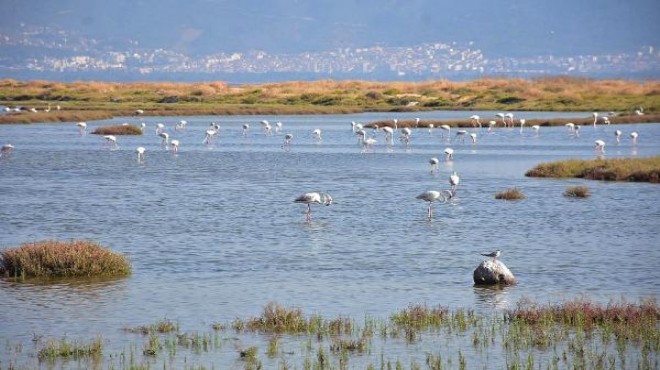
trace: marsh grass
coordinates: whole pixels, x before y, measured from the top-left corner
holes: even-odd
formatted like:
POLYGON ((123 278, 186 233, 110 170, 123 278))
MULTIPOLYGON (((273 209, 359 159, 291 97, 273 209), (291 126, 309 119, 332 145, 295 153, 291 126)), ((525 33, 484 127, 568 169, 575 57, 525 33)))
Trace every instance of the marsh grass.
POLYGON ((495 195, 495 199, 504 200, 519 200, 526 199, 526 197, 522 192, 521 190, 515 187, 514 188, 510 188, 503 191, 497 192, 495 195))
POLYGON ((590 191, 588 187, 583 185, 577 185, 575 186, 570 186, 565 190, 564 195, 564 196, 568 197, 579 198, 586 198, 590 196, 591 195, 590 191))
POLYGON ((533 177, 574 178, 582 178, 596 180, 660 183, 660 155, 655 157, 639 158, 626 158, 586 160, 574 159, 552 162, 542 163, 527 172, 524 176, 533 177))
POLYGON ((88 343, 69 342, 66 338, 59 340, 48 340, 46 344, 39 350, 38 355, 39 360, 54 360, 58 358, 70 358, 75 360, 87 357, 97 357, 102 355, 103 347, 103 342, 101 338, 97 338, 88 343))
POLYGON ((137 333, 145 335, 158 334, 175 333, 179 331, 179 323, 166 319, 157 322, 153 324, 147 325, 143 325, 135 327, 128 327, 124 328, 124 331, 132 333, 137 333))
POLYGON ((133 125, 125 125, 116 125, 104 126, 96 128, 91 134, 104 135, 143 135, 142 129, 138 127, 133 125))
MULTIPOLYGON (((189 83, 174 83, 166 82, 142 83, 80 82, 66 83, 46 81, 34 81, 0 80, 0 104, 38 108, 38 113, 25 112, 0 116, 0 123, 55 122, 95 121, 90 115, 119 116, 132 116, 138 107, 148 115, 303 114, 333 114, 375 111, 464 110, 585 111, 616 111, 625 116, 641 105, 650 117, 660 111, 660 81, 595 80, 579 78, 555 77, 527 80, 486 78, 478 80, 459 82, 442 80, 418 82, 387 82, 322 80, 303 82, 298 81, 277 83, 230 85, 223 82, 189 83), (48 103, 62 105, 62 111, 43 112, 48 103)), ((629 119, 637 122, 651 119, 644 116, 630 116, 629 119)), ((542 122, 529 122, 529 124, 552 125, 552 121, 542 122)), ((612 123, 625 123, 625 119, 618 117, 612 123)))
POLYGON ((49 240, 24 244, 19 247, 7 249, 0 252, 0 273, 7 276, 22 277, 82 277, 105 276, 123 276, 131 274, 131 265, 126 257, 108 249, 95 242, 82 240, 60 241, 49 240))

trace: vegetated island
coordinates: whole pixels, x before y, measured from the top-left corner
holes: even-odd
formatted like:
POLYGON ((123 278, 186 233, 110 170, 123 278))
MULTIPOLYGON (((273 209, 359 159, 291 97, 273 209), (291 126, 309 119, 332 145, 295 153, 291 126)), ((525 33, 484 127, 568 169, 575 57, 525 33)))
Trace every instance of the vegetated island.
MULTIPOLYGON (((32 81, 0 80, 0 105, 4 105, 9 111, 0 117, 0 123, 69 122, 97 120, 131 116, 241 115, 344 114, 367 112, 408 112, 442 110, 547 111, 585 111, 584 122, 573 122, 578 125, 592 123, 589 112, 614 112, 616 117, 610 119, 612 123, 658 122, 660 111, 660 81, 601 80, 563 77, 547 77, 535 79, 484 79, 462 82, 455 82, 443 80, 419 82, 384 82, 323 80, 306 82, 297 81, 278 83, 231 85, 224 82, 182 83, 163 82, 159 83, 137 82, 133 83, 32 81)), ((549 120, 538 122, 528 120, 529 125, 537 124, 545 126, 567 123, 549 120)), ((465 122, 452 122, 455 126, 471 125, 467 113, 465 122)), ((441 121, 420 122, 421 127, 441 121)))
POLYGON ((587 160, 573 159, 544 163, 539 164, 534 168, 526 172, 525 176, 532 177, 575 178, 580 178, 596 180, 615 181, 641 182, 660 183, 660 156, 655 156, 646 158, 624 158, 587 160))

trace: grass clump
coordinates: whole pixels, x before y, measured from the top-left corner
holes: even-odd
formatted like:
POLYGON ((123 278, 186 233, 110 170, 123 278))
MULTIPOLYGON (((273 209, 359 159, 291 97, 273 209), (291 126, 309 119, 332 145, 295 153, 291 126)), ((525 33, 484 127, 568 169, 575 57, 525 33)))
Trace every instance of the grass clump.
POLYGON ((564 193, 564 196, 569 197, 582 198, 586 198, 590 196, 590 191, 588 187, 583 185, 578 185, 576 186, 569 186, 564 193))
POLYGON ((127 125, 124 124, 120 125, 116 125, 104 126, 96 128, 91 134, 104 135, 142 135, 143 131, 139 127, 132 125, 127 125))
POLYGON ((100 337, 88 343, 73 343, 69 342, 65 339, 59 340, 50 340, 38 351, 38 360, 54 360, 57 358, 67 358, 78 359, 86 357, 100 356, 102 354, 103 342, 100 337))
POLYGON ((522 191, 515 187, 514 188, 510 188, 503 191, 497 192, 495 195, 495 199, 506 200, 521 200, 526 198, 526 197, 522 192, 522 191))
POLYGON ((582 178, 596 180, 660 183, 660 155, 655 157, 641 158, 596 159, 592 160, 583 160, 573 159, 546 163, 542 163, 527 172, 524 176, 533 177, 574 178, 582 178))
POLYGON ((144 335, 155 334, 163 334, 175 332, 178 332, 179 328, 178 323, 165 319, 150 325, 144 325, 131 328, 124 328, 125 331, 133 333, 139 333, 144 335))
POLYGON ((7 276, 24 277, 81 277, 104 276, 123 276, 131 274, 131 265, 126 257, 108 249, 95 242, 82 240, 60 241, 49 240, 32 243, 27 243, 15 248, 6 249, 0 252, 0 273, 7 276))
POLYGON ((268 333, 286 333, 284 332, 295 333, 306 332, 309 328, 309 323, 303 316, 302 310, 293 308, 288 308, 276 303, 272 302, 265 306, 263 311, 262 316, 249 319, 245 325, 246 329, 252 331, 260 331, 268 333))

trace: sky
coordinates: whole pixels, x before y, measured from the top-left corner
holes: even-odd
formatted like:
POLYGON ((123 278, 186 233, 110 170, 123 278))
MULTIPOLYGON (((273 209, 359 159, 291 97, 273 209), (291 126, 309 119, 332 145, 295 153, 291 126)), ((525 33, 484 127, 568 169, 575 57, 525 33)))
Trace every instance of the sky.
POLYGON ((2 0, 3 10, 0 14, 0 30, 17 29, 20 25, 53 26, 78 32, 103 41, 120 42, 130 39, 145 47, 174 49, 191 54, 261 50, 274 53, 314 51, 375 46, 408 46, 431 42, 474 42, 474 46, 495 57, 512 56, 597 54, 635 51, 644 46, 660 46, 660 1, 654 0, 429 0, 157 0, 2 0))

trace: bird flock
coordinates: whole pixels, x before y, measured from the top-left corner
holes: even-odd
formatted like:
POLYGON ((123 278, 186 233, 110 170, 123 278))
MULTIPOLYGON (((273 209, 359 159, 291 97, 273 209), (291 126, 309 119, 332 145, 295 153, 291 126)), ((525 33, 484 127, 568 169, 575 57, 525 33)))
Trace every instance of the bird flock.
MULTIPOLYGON (((406 148, 410 146, 413 138, 413 130, 409 127, 399 127, 399 119, 392 119, 392 124, 381 127, 374 124, 371 130, 352 120, 351 129, 364 153, 372 151, 378 142, 378 136, 381 135, 386 147, 392 148, 396 134, 402 146, 406 148)), ((428 203, 427 216, 430 221, 433 217, 433 203, 449 203, 456 196, 460 178, 456 171, 453 171, 448 180, 450 188, 444 190, 436 189, 424 191, 415 198, 428 203)), ((452 138, 452 129, 448 124, 439 125, 440 138, 449 143, 465 143, 466 137, 470 138, 471 145, 477 145, 477 138, 482 129, 481 117, 475 114, 469 117, 472 126, 472 130, 456 129, 452 138)), ((333 203, 332 197, 327 192, 308 192, 295 198, 294 202, 306 204, 305 221, 311 221, 312 204, 323 204, 327 206, 333 203)), ((178 154, 181 143, 179 139, 171 139, 171 133, 167 131, 164 123, 156 123, 154 133, 160 139, 163 150, 178 154)), ((505 128, 516 128, 515 114, 499 112, 488 123, 487 133, 491 133, 498 124, 505 128)), ((203 145, 212 146, 216 144, 221 128, 218 123, 212 122, 205 131, 205 135, 201 141, 203 145)), ((263 135, 272 136, 282 133, 285 127, 281 121, 272 124, 267 120, 261 120, 259 124, 263 135)), ((615 115, 611 112, 605 116, 595 112, 592 115, 594 128, 600 125, 610 125, 615 115)), ((104 145, 110 150, 120 149, 116 135, 103 135, 104 145)), ((323 134, 321 128, 314 128, 310 134, 311 141, 316 144, 323 143, 323 134)), ((286 132, 281 146, 284 151, 290 151, 293 145, 294 135, 286 132)), ((145 146, 138 146, 135 150, 137 164, 145 163, 146 150, 145 146)), ((564 124, 570 136, 579 137, 580 126, 571 122, 564 124)), ((440 161, 436 156, 428 159, 431 174, 438 175, 440 161)), ((14 150, 14 145, 7 143, 0 148, 0 157, 9 157, 14 150)), ((594 143, 596 153, 602 156, 605 152, 606 140, 598 139, 594 143)), ((445 162, 454 161, 454 148, 446 147, 443 151, 445 162)), ((174 133, 186 131, 187 121, 181 120, 174 125, 174 133)), ((83 136, 87 134, 87 122, 76 122, 79 135, 83 136)), ((250 123, 245 123, 241 125, 243 138, 250 136, 250 123)), ((618 129, 614 131, 615 145, 620 144, 623 132, 618 129)), ((518 119, 519 134, 524 134, 526 119, 518 119)), ((633 131, 629 133, 632 145, 636 145, 639 134, 633 131)), ((540 125, 531 126, 534 136, 540 136, 540 125)), ((428 134, 433 135, 435 125, 427 124, 428 134)), ((414 128, 419 128, 420 118, 415 118, 414 128)), ((144 134, 147 125, 142 122, 139 127, 144 134)), ((133 116, 139 116, 145 113, 139 108, 133 116)), ((639 108, 635 114, 643 114, 643 108, 639 108)))

